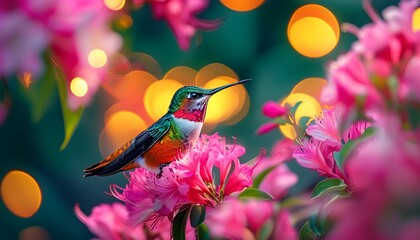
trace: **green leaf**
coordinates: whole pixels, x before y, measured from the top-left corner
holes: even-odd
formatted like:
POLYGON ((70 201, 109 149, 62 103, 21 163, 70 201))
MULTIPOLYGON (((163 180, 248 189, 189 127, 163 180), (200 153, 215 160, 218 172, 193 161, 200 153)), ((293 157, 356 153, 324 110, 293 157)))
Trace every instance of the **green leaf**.
POLYGON ((317 235, 312 231, 308 221, 302 226, 302 227, 299 232, 298 239, 301 240, 315 240, 317 239, 317 235))
POLYGON ((306 129, 308 124, 311 119, 311 117, 303 116, 305 117, 302 117, 299 121, 298 126, 302 129, 306 129))
POLYGON ((198 237, 199 240, 210 240, 212 239, 209 232, 208 227, 204 224, 200 224, 196 229, 198 237))
POLYGON ((320 181, 317 185, 316 185, 312 193, 312 198, 314 198, 324 196, 330 193, 338 191, 342 191, 346 189, 347 185, 344 183, 342 179, 336 178, 331 178, 320 181))
POLYGON ((308 222, 310 227, 313 233, 318 236, 323 236, 328 232, 332 225, 332 223, 328 218, 323 216, 319 214, 318 214, 310 216, 308 222))
POLYGON ((57 73, 58 87, 60 101, 62 109, 64 124, 65 136, 62 145, 60 146, 60 150, 64 150, 73 135, 73 134, 79 123, 83 113, 83 109, 82 107, 75 111, 74 111, 68 106, 67 99, 67 90, 64 77, 57 73))
POLYGON ((289 108, 289 114, 287 115, 291 116, 295 116, 295 114, 298 108, 302 103, 302 101, 300 101, 298 102, 292 106, 288 104, 285 106, 289 108))
POLYGON ((258 232, 258 238, 256 239, 263 240, 268 240, 272 234, 273 230, 275 226, 273 219, 266 220, 262 227, 258 232))
POLYGON ((186 229, 186 225, 189 213, 190 213, 191 208, 189 207, 179 212, 178 212, 174 219, 172 226, 172 236, 174 240, 185 240, 186 238, 186 233, 185 235, 186 229))
POLYGON ((273 197, 267 193, 260 190, 256 188, 250 187, 241 192, 238 197, 240 199, 248 199, 250 198, 268 200, 273 200, 273 197))
POLYGON ((252 187, 254 188, 258 188, 263 180, 276 166, 271 166, 273 167, 270 167, 266 169, 253 179, 253 183, 252 187))
POLYGON ((373 135, 376 131, 374 127, 370 127, 366 129, 365 129, 364 133, 359 138, 351 140, 344 144, 342 148, 339 152, 334 152, 334 157, 337 164, 337 165, 342 172, 343 170, 343 166, 345 161, 359 144, 367 138, 373 135))
POLYGON ((279 125, 283 125, 289 122, 288 121, 285 117, 279 117, 277 118, 273 121, 273 122, 279 125))
POLYGON ((34 121, 39 121, 43 116, 50 105, 55 96, 54 94, 56 82, 55 84, 54 74, 52 66, 48 66, 47 70, 43 76, 37 80, 35 80, 28 86, 24 86, 24 84, 20 85, 22 91, 26 96, 31 105, 32 117, 34 121))
POLYGON ((190 214, 190 222, 191 226, 195 228, 199 226, 205 219, 206 213, 206 206, 204 205, 195 205, 193 206, 192 206, 190 214))

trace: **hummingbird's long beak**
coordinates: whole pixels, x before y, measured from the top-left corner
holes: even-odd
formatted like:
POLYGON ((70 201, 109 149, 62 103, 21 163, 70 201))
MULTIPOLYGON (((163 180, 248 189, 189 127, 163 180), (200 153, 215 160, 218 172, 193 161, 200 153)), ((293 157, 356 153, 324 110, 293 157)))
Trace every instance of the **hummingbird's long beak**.
POLYGON ((222 90, 236 85, 245 83, 246 82, 252 80, 250 79, 245 79, 234 83, 228 84, 212 89, 208 90, 209 91, 205 94, 208 95, 212 95, 222 90))

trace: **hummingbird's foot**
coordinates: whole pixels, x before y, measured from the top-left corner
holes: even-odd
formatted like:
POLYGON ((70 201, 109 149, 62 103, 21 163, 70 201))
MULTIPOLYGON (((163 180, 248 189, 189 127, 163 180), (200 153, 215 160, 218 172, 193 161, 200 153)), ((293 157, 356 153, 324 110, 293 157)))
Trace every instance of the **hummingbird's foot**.
POLYGON ((161 178, 163 175, 163 168, 168 166, 170 163, 169 161, 168 163, 162 164, 160 164, 159 169, 160 170, 158 174, 156 176, 157 178, 161 178))

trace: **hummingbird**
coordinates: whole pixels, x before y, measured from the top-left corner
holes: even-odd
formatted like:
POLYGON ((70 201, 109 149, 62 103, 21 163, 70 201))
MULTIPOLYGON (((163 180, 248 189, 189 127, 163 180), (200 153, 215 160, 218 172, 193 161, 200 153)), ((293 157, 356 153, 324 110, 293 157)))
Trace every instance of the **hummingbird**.
POLYGON ((167 113, 145 130, 141 132, 103 160, 85 169, 85 173, 84 177, 96 175, 101 176, 111 175, 121 171, 129 170, 134 168, 141 167, 158 174, 162 174, 162 168, 175 160, 176 157, 181 156, 186 153, 189 148, 193 146, 200 134, 206 114, 207 105, 211 96, 224 89, 249 81, 251 79, 245 79, 234 83, 228 84, 212 89, 207 89, 195 86, 185 86, 177 90, 172 98, 167 113))

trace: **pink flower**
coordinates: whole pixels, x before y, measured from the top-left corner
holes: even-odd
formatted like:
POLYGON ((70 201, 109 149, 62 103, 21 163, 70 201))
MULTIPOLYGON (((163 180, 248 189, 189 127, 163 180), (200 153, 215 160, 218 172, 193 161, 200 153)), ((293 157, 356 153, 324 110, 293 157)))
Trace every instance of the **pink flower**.
POLYGON ((51 46, 53 59, 55 64, 62 69, 69 88, 71 80, 76 77, 80 77, 86 81, 88 90, 85 96, 77 96, 69 90, 68 92, 68 103, 70 107, 75 110, 79 107, 88 104, 98 89, 104 79, 107 72, 107 65, 100 67, 94 67, 89 64, 88 59, 89 53, 94 50, 98 49, 104 52, 108 59, 117 53, 122 44, 122 38, 116 33, 111 30, 110 22, 115 12, 107 8, 103 2, 95 0, 77 0, 67 4, 55 4, 53 14, 49 19, 48 24, 54 34, 51 46))
POLYGON ((23 11, 18 9, 10 10, 1 8, 0 5, 0 75, 9 76, 26 72, 30 72, 36 75, 41 74, 44 68, 44 65, 42 61, 42 54, 45 50, 50 42, 51 34, 39 23, 35 21, 23 11))
POLYGON ((306 132, 311 136, 321 141, 335 149, 340 149, 342 145, 342 138, 337 125, 341 122, 339 118, 340 118, 340 113, 338 107, 330 110, 326 109, 322 112, 322 116, 315 119, 314 124, 308 125, 306 132))
MULTIPOLYGON (((187 50, 190 45, 190 40, 195 34, 197 29, 210 30, 217 28, 220 24, 220 20, 214 20, 212 21, 199 19, 195 16, 206 9, 209 3, 208 0, 151 0, 150 2, 154 16, 158 19, 162 19, 166 20, 174 33, 179 45, 182 50, 187 50)), ((148 1, 145 0, 138 0, 135 4, 141 5, 148 1)))
POLYGON ((245 206, 241 202, 237 200, 232 201, 223 203, 219 205, 211 211, 208 214, 205 220, 205 223, 209 228, 212 237, 221 237, 233 239, 244 239, 247 234, 253 234, 246 227, 247 222, 247 218, 245 214, 245 206))
POLYGON ((254 200, 242 201, 236 199, 232 199, 219 205, 215 208, 209 211, 205 223, 208 227, 212 237, 236 239, 255 239, 259 232, 259 231, 268 220, 272 218, 274 211, 273 202, 269 201, 254 200))
POLYGON ((130 173, 129 182, 122 193, 118 192, 116 186, 111 187, 111 191, 115 197, 125 202, 129 213, 130 221, 135 224, 139 224, 148 220, 155 220, 165 217, 172 219, 174 214, 181 208, 187 206, 200 204, 212 208, 224 201, 225 198, 252 185, 252 173, 256 165, 262 160, 262 155, 250 163, 242 164, 239 161, 239 157, 245 153, 245 149, 241 146, 235 144, 231 145, 226 144, 225 139, 220 137, 217 133, 211 136, 202 135, 199 139, 194 147, 182 158, 171 163, 163 169, 162 177, 157 177, 155 173, 149 172, 141 167, 130 173), (219 171, 218 178, 215 178, 214 171, 219 171))
POLYGON ((376 111, 399 109, 400 105, 414 98, 419 101, 417 88, 419 81, 415 70, 417 65, 420 45, 420 31, 413 31, 412 26, 414 11, 420 3, 416 0, 401 1, 399 7, 389 7, 383 11, 383 21, 374 11, 369 0, 365 0, 364 4, 368 14, 374 22, 359 29, 349 24, 344 26, 344 30, 354 33, 359 39, 353 45, 351 51, 339 57, 337 61, 331 64, 328 73, 329 82, 322 94, 323 101, 330 105, 343 105, 345 118, 352 118, 355 110, 376 111))
POLYGON ((88 61, 89 53, 95 49, 102 50, 109 59, 118 51, 122 43, 121 37, 110 29, 110 22, 115 13, 107 8, 101 0, 82 0, 68 1, 64 3, 50 0, 39 1, 25 0, 14 1, 9 3, 4 2, 0 6, 0 29, 2 33, 0 37, 0 75, 7 75, 21 74, 28 72, 37 77, 43 72, 44 66, 42 55, 47 48, 51 49, 52 62, 62 69, 64 79, 67 80, 68 88, 72 79, 76 77, 81 77, 87 82, 88 92, 83 96, 77 96, 68 90, 68 104, 73 109, 88 104, 104 79, 108 66, 97 67, 91 66, 88 61))
POLYGON ((271 156, 267 157, 255 168, 254 173, 254 177, 258 175, 268 169, 273 168, 265 177, 259 185, 259 189, 270 194, 270 195, 279 200, 286 196, 288 191, 292 186, 296 184, 298 180, 298 176, 294 173, 290 171, 285 162, 291 159, 293 153, 297 147, 295 143, 291 140, 287 139, 284 139, 277 142, 274 146, 271 152, 271 156))
POLYGON ((308 126, 307 131, 309 138, 307 137, 302 140, 300 148, 296 150, 293 156, 299 164, 306 168, 318 171, 322 175, 328 177, 336 177, 344 179, 343 173, 339 170, 334 157, 334 152, 340 151, 344 144, 351 140, 359 138, 371 124, 371 123, 364 121, 359 121, 350 125, 347 129, 342 130, 338 125, 343 125, 344 120, 342 108, 336 107, 333 109, 324 109, 321 117, 316 118, 312 125, 308 126))
POLYGON ((265 103, 262 108, 262 111, 264 115, 270 118, 275 118, 283 116, 287 113, 287 109, 276 102, 272 101, 269 101, 265 103))
MULTIPOLYGON (((128 221, 128 212, 124 205, 117 203, 111 204, 102 204, 93 208, 90 216, 86 216, 80 209, 78 205, 75 206, 75 211, 76 215, 89 229, 95 235, 102 240, 135 240, 158 239, 171 239, 171 222, 167 219, 161 219, 155 222, 147 222, 138 226, 132 226, 128 221)), ((195 236, 195 230, 187 223, 187 239, 193 239, 195 236)))
POLYGON ((278 128, 279 124, 273 122, 269 122, 267 123, 266 123, 260 126, 257 130, 257 134, 260 135, 265 134, 273 130, 278 128))
POLYGON ((376 126, 376 131, 374 135, 366 139, 360 144, 356 148, 345 162, 344 166, 349 184, 353 193, 353 198, 337 202, 331 211, 335 221, 334 227, 329 235, 329 239, 416 239, 420 237, 420 232, 413 229, 419 228, 420 216, 417 211, 420 198, 420 191, 418 187, 420 180, 420 165, 418 158, 420 151, 420 143, 413 133, 401 129, 398 116, 389 114, 384 116, 376 126))
POLYGON ((243 202, 245 214, 247 219, 247 227, 256 235, 257 235, 265 223, 270 219, 271 219, 274 213, 274 206, 273 202, 269 201, 255 200, 249 200, 244 202, 243 202))
POLYGON ((329 146, 323 142, 315 138, 306 138, 302 141, 300 149, 295 152, 293 156, 301 166, 312 170, 316 170, 320 175, 328 177, 339 178, 343 178, 342 174, 338 168, 336 164, 334 159, 333 154, 334 149, 329 146))
POLYGON ((297 239, 298 235, 296 230, 293 226, 291 220, 291 216, 288 210, 284 209, 283 209, 278 212, 276 219, 275 224, 271 238, 272 239, 292 240, 297 239))
MULTIPOLYGON (((102 204, 93 208, 90 216, 86 216, 80 209, 78 205, 75 206, 75 212, 80 221, 87 225, 90 231, 97 236, 100 240, 117 240, 130 239, 135 240, 146 239, 146 235, 141 227, 130 227, 127 223, 127 212, 125 206, 121 204, 117 203, 111 204, 102 204)), ((171 225, 167 224, 168 231, 171 225)))

